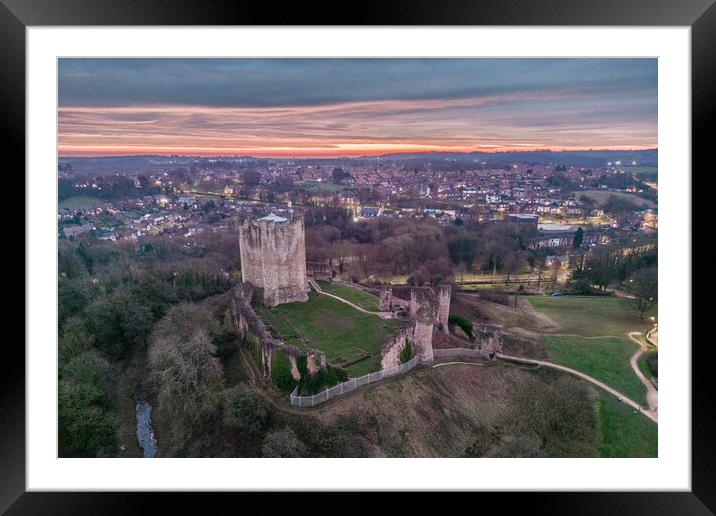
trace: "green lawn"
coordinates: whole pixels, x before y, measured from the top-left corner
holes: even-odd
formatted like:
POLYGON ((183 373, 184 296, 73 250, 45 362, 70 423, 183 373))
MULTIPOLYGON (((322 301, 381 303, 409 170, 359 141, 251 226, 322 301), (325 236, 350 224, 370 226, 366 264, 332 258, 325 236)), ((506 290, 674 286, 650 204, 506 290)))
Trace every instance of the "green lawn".
POLYGON ((346 186, 332 181, 314 181, 306 180, 295 182, 295 185, 306 190, 314 192, 319 191, 333 192, 337 192, 342 191, 346 186))
POLYGON ((600 425, 602 440, 599 450, 601 457, 626 457, 630 458, 639 457, 658 457, 658 425, 643 415, 635 412, 633 408, 619 401, 613 396, 601 390, 598 395, 598 420, 600 425))
POLYGON ((645 332, 652 326, 649 320, 642 321, 634 306, 634 301, 630 299, 604 296, 531 296, 525 298, 535 309, 544 313, 561 326, 557 333, 571 333, 586 336, 598 336, 602 335, 625 336, 630 332, 637 331, 645 332))
POLYGON ((589 375, 603 382, 639 403, 646 406, 646 389, 632 369, 629 361, 631 356, 638 350, 638 346, 627 338, 612 337, 593 339, 578 337, 543 336, 542 340, 550 356, 551 361, 572 368, 589 375))
POLYGON ((97 206, 108 202, 97 197, 82 195, 75 196, 69 197, 59 202, 59 208, 76 209, 87 208, 97 206))
POLYGON ((358 357, 365 353, 372 354, 369 358, 346 367, 350 376, 358 376, 380 369, 380 351, 383 344, 402 323, 396 320, 383 320, 376 316, 363 313, 340 301, 311 291, 309 295, 309 302, 301 302, 284 304, 272 309, 261 308, 257 310, 260 316, 279 331, 287 344, 319 349, 326 353, 328 361, 337 365, 358 357))
POLYGON ((364 309, 371 311, 378 311, 378 304, 379 300, 377 296, 357 288, 327 281, 318 281, 319 285, 324 291, 338 296, 357 305, 364 309))

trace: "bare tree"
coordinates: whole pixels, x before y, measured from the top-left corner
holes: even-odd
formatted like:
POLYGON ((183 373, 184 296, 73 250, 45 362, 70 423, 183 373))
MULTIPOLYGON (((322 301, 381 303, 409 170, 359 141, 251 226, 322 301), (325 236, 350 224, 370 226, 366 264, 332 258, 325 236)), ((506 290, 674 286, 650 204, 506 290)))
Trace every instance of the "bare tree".
POLYGON ((645 315, 658 303, 658 275, 656 267, 650 267, 635 271, 630 278, 628 284, 628 289, 635 297, 635 305, 642 321, 645 315))
POLYGON ((223 380, 223 370, 219 359, 215 356, 216 348, 211 339, 210 332, 217 324, 209 310, 195 305, 177 305, 158 323, 154 332, 148 355, 150 368, 150 378, 157 390, 160 410, 181 417, 190 423, 198 422, 206 414, 214 409, 223 380))

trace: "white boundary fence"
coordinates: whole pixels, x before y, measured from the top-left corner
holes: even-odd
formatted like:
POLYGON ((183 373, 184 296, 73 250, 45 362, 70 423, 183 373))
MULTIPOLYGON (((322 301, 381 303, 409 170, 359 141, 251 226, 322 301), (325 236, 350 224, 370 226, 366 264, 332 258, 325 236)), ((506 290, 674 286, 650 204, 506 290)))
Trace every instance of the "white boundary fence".
POLYGON ((489 358, 489 354, 483 350, 464 348, 451 348, 449 349, 434 349, 433 352, 435 358, 451 358, 458 357, 481 358, 489 358))
POLYGON ((407 362, 391 368, 375 372, 356 378, 355 377, 312 396, 297 396, 298 387, 296 387, 290 396, 290 401, 291 405, 301 407, 312 407, 328 400, 332 398, 349 392, 361 386, 369 384, 380 380, 398 375, 407 372, 418 364, 418 357, 416 356, 407 362))

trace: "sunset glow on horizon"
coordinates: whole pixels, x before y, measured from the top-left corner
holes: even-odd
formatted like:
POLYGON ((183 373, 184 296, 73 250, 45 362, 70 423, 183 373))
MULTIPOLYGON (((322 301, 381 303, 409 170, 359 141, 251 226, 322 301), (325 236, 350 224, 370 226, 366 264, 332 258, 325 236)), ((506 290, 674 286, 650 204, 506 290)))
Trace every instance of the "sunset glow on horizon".
POLYGON ((402 152, 486 152, 540 150, 627 150, 657 148, 656 59, 65 59, 59 61, 58 145, 60 156, 97 156, 147 154, 204 155, 248 155, 260 157, 329 157, 375 155, 402 152))

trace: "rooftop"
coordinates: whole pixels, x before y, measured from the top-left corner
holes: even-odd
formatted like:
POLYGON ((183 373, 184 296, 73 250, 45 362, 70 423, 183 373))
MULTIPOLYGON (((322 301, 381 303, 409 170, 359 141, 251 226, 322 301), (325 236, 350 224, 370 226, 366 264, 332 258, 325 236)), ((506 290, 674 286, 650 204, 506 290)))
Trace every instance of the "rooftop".
POLYGON ((284 223, 288 221, 286 218, 279 216, 272 212, 268 215, 258 219, 259 222, 264 221, 266 221, 278 223, 284 223))

